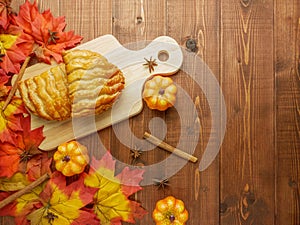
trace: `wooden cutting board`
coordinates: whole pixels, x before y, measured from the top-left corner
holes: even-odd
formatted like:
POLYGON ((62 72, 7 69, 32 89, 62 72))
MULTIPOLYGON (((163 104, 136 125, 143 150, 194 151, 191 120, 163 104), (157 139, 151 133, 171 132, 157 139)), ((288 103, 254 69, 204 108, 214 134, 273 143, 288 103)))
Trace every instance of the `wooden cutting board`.
MULTIPOLYGON (((40 148, 46 151, 54 149, 60 144, 67 141, 85 136, 127 119, 140 113, 143 107, 143 103, 141 95, 143 87, 145 81, 154 74, 162 74, 166 76, 176 73, 182 65, 183 55, 180 47, 174 39, 166 36, 161 36, 155 39, 144 48, 139 50, 130 50, 121 45, 113 35, 105 35, 76 47, 80 49, 88 49, 99 53, 103 55, 112 63, 119 67, 124 73, 126 85, 119 99, 115 103, 111 109, 105 112, 100 115, 88 117, 84 117, 77 119, 71 119, 64 121, 47 121, 32 115, 32 119, 31 123, 32 129, 42 126, 44 126, 43 131, 46 139, 41 143, 40 148), (143 65, 146 61, 144 60, 149 58, 156 59, 157 65, 151 75, 148 68, 143 65), (160 60, 162 56, 165 60, 160 60)), ((23 79, 40 74, 54 65, 39 63, 27 68, 25 73, 23 79)), ((134 43, 127 46, 128 47, 136 45, 139 46, 139 43, 134 43)))

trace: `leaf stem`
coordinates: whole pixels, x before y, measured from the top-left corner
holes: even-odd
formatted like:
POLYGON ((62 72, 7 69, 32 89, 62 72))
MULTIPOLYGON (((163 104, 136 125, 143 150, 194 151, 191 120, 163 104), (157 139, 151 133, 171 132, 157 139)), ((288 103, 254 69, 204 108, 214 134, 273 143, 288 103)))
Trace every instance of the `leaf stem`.
POLYGON ((21 190, 9 196, 0 202, 0 209, 9 204, 18 198, 25 194, 29 192, 34 188, 41 184, 45 181, 49 179, 50 177, 48 173, 45 174, 27 186, 21 190))
POLYGON ((18 85, 18 83, 22 78, 24 74, 26 68, 29 62, 31 57, 29 56, 25 59, 24 63, 23 63, 18 75, 16 79, 8 96, 3 106, 2 111, 2 112, 5 111, 5 110, 9 104, 13 97, 17 89, 18 85))

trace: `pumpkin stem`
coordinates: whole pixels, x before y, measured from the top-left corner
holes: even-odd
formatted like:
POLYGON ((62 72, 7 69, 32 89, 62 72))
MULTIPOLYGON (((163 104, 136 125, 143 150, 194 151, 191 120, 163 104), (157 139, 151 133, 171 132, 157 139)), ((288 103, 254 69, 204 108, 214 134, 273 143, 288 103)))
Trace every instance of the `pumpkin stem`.
POLYGON ((71 158, 69 155, 65 155, 67 156, 64 156, 63 161, 68 162, 72 159, 71 158))
POLYGON ((170 222, 173 223, 175 221, 175 217, 172 213, 169 217, 170 222))
POLYGON ((162 95, 166 92, 165 91, 162 87, 159 91, 159 94, 162 95))

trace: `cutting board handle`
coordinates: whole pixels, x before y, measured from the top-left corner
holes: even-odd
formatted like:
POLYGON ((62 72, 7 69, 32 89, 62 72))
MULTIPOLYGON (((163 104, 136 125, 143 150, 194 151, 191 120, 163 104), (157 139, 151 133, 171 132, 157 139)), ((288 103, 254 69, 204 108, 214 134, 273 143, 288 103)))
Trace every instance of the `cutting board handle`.
POLYGON ((160 36, 156 38, 150 42, 144 41, 139 41, 122 45, 120 43, 113 35, 108 34, 76 47, 82 49, 94 49, 104 56, 112 63, 118 66, 122 70, 128 67, 135 65, 141 65, 145 63, 145 59, 155 59, 158 65, 151 75, 149 72, 148 76, 152 75, 152 74, 171 75, 177 72, 181 66, 183 61, 183 56, 182 51, 180 47, 176 41, 172 38, 168 36, 160 36), (148 45, 142 49, 136 50, 132 50, 128 48, 137 46, 146 45, 148 42, 148 45), (161 56, 165 56, 163 58, 161 61, 161 56))

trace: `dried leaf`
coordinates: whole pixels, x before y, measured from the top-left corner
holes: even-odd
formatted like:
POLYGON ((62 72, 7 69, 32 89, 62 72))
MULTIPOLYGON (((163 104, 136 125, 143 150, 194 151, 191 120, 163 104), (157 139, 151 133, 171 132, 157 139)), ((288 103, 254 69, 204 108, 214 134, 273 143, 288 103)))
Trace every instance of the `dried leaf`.
POLYGON ((126 168, 117 176, 115 176, 115 163, 110 153, 106 153, 101 160, 92 159, 91 168, 89 173, 85 179, 85 185, 90 187, 99 188, 94 198, 94 205, 93 210, 102 224, 121 224, 121 221, 130 222, 135 222, 134 219, 143 217, 147 212, 136 202, 129 200, 128 196, 141 189, 139 182, 141 181, 143 172, 142 170, 130 170, 126 168))
POLYGON ((35 54, 38 58, 44 62, 49 63, 52 57, 58 62, 62 62, 62 54, 63 50, 76 46, 82 39, 82 37, 78 35, 75 35, 73 31, 65 32, 64 31, 66 25, 65 21, 65 17, 59 17, 55 18, 49 10, 47 10, 42 13, 39 12, 36 2, 32 4, 27 0, 24 4, 20 6, 19 14, 15 18, 17 25, 21 27, 26 34, 30 35, 35 44, 33 50, 35 54))

